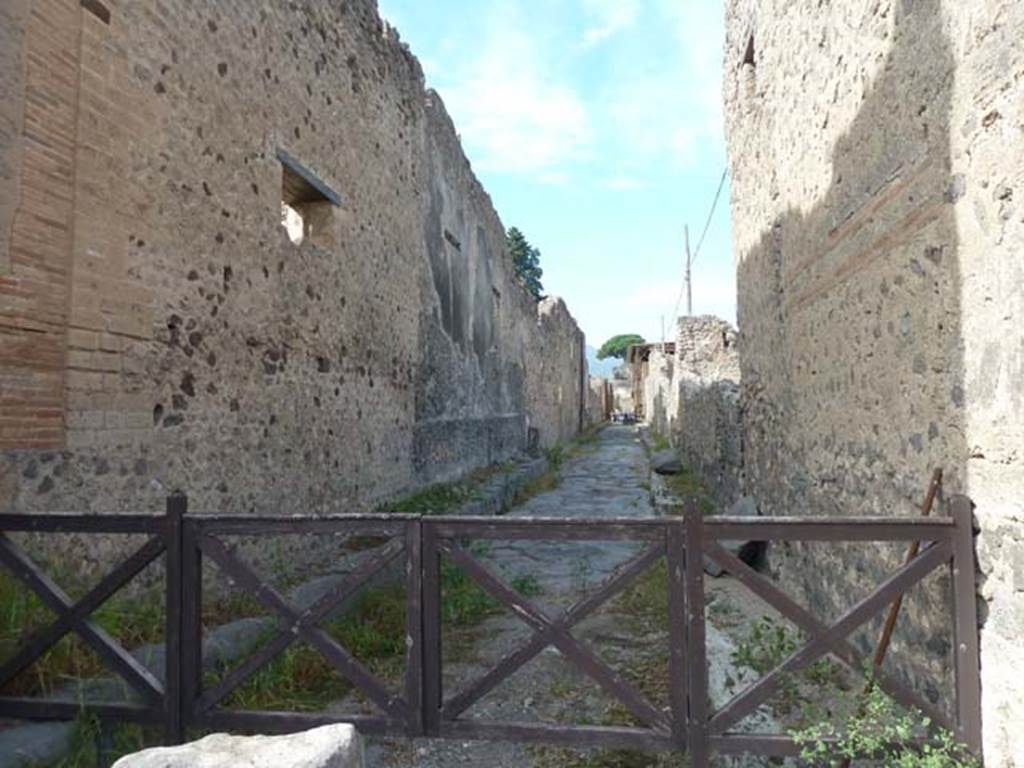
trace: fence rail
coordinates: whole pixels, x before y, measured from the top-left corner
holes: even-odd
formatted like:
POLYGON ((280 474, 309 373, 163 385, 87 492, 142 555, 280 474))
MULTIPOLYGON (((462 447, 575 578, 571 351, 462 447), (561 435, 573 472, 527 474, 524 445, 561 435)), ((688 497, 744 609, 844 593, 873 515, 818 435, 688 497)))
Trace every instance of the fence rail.
MULTIPOLYGON (((876 684, 899 703, 917 708, 950 728, 971 751, 981 753, 979 662, 971 501, 962 495, 950 499, 950 518, 703 518, 691 503, 682 517, 634 519, 421 518, 401 515, 257 518, 189 515, 184 495, 170 496, 165 516, 0 515, 0 562, 58 616, 51 625, 35 630, 0 667, 0 690, 67 634, 76 634, 131 686, 139 701, 89 705, 102 718, 163 725, 168 742, 180 742, 191 727, 283 733, 331 722, 351 722, 368 734, 543 742, 568 746, 687 751, 694 767, 706 766, 711 754, 797 755, 798 747, 786 734, 744 734, 729 730, 769 699, 787 676, 830 654, 848 668, 858 672, 869 659, 847 638, 930 574, 947 565, 952 574, 956 715, 952 721, 895 679, 879 671, 876 684), (922 541, 922 550, 831 624, 822 621, 721 545, 724 540, 874 542, 922 541), (703 558, 714 561, 803 632, 808 642, 715 712, 709 708, 703 558), (581 622, 665 557, 669 627, 669 706, 660 708, 571 632, 581 622), (632 541, 640 552, 557 616, 527 599, 472 553, 467 542, 486 540, 632 541), (628 727, 483 721, 464 716, 473 705, 550 645, 629 711, 642 726, 628 727), (441 556, 451 560, 482 589, 526 624, 532 634, 479 677, 451 693, 443 691, 441 556), (285 534, 340 534, 379 537, 387 542, 310 606, 300 608, 260 577, 223 538, 227 536, 272 536, 285 534), (381 711, 375 716, 225 710, 219 705, 296 641, 307 642, 381 711), (406 669, 398 690, 377 677, 320 626, 381 573, 402 563, 406 590, 406 669), (212 563, 278 621, 268 641, 215 684, 202 685, 202 584, 204 559, 212 563), (167 652, 164 680, 158 678, 89 618, 101 605, 162 555, 165 559, 167 652), (10 538, 9 533, 144 534, 148 540, 75 602, 10 538)), ((0 696, 0 717, 46 720, 74 718, 82 705, 76 702, 0 696)))

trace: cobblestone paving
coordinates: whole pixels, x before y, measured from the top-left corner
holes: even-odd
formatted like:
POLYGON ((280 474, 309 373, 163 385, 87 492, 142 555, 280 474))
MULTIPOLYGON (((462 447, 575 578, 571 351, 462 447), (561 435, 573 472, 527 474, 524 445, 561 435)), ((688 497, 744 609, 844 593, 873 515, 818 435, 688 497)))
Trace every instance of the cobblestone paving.
MULTIPOLYGON (((597 442, 582 449, 582 454, 569 457, 560 470, 561 481, 555 489, 533 497, 511 511, 509 516, 568 518, 650 517, 654 514, 649 495, 647 456, 633 427, 611 426, 602 431, 597 442)), ((628 542, 517 542, 498 542, 476 550, 476 555, 508 580, 530 578, 541 592, 530 600, 553 611, 566 606, 639 551, 639 545, 628 542)), ((585 722, 600 715, 609 700, 550 647, 466 713, 469 718, 539 721, 585 722)), ((478 765, 494 768, 516 768, 538 765, 538 751, 522 745, 452 741, 383 742, 371 740, 368 755, 370 767, 478 765)), ((504 613, 487 620, 473 631, 473 638, 459 659, 445 668, 446 691, 458 688, 477 677, 530 634, 520 620, 504 613)), ((615 616, 603 612, 579 626, 578 638, 601 647, 602 656, 612 661, 644 641, 621 629, 615 616)))

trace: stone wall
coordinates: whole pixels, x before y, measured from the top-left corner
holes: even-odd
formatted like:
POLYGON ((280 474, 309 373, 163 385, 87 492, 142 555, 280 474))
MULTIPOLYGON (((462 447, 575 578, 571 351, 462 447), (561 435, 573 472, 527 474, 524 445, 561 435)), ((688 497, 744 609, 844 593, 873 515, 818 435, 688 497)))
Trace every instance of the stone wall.
MULTIPOLYGON (((1024 652, 1016 639, 1024 625, 1024 582, 1019 565, 1024 528, 1024 274, 1019 255, 1024 239, 1019 195, 1024 176, 1024 105, 1019 84, 1024 72, 1024 6, 1012 0, 888 0, 825 5, 809 0, 729 0, 724 87, 731 173, 734 246, 737 260, 747 482, 765 514, 901 515, 914 513, 934 467, 946 470, 946 493, 967 492, 977 504, 981 582, 985 740, 987 766, 1024 765, 1024 749, 1011 728, 1024 717, 1017 681, 1024 675, 1024 652)), ((900 552, 851 547, 830 557, 799 546, 773 553, 783 575, 821 608, 834 608, 899 560, 900 552)), ((948 609, 941 584, 916 596, 902 616, 897 645, 902 671, 943 706, 949 655, 948 609)))
POLYGON ((727 322, 712 316, 678 318, 673 372, 668 391, 668 408, 671 415, 668 430, 671 440, 686 465, 698 471, 706 488, 722 509, 728 508, 742 493, 743 459, 739 394, 739 360, 736 330, 727 322))
POLYGON ((654 433, 668 437, 675 414, 669 411, 671 399, 670 393, 674 368, 674 356, 663 350, 660 345, 652 345, 645 361, 634 364, 640 377, 639 390, 642 394, 642 409, 643 419, 654 433))
POLYGON ((590 427, 601 425, 609 420, 614 409, 614 396, 611 383, 603 377, 589 377, 588 391, 585 415, 585 426, 590 427))
POLYGON ((613 410, 623 413, 634 413, 636 406, 633 396, 633 384, 631 371, 628 365, 622 364, 614 369, 612 378, 613 404, 613 410))
POLYGON ((538 433, 541 446, 547 446, 566 441, 578 433, 583 424, 588 377, 584 337, 561 299, 549 297, 540 302, 536 326, 527 343, 526 391, 530 406, 527 425, 538 433))
POLYGON ((741 431, 739 385, 740 373, 736 330, 728 323, 712 316, 678 317, 676 339, 667 349, 653 344, 645 360, 633 363, 634 374, 644 395, 643 404, 646 423, 655 434, 668 438, 686 465, 698 473, 705 487, 721 509, 730 506, 742 493, 743 448, 741 431))
POLYGON ((525 447, 531 424, 546 444, 575 435, 580 425, 585 385, 582 335, 562 302, 552 299, 538 306, 517 283, 505 253, 503 226, 469 165, 439 96, 425 90, 420 65, 380 19, 373 0, 339 3, 93 2, 16 0, 0 10, 0 327, 0 510, 160 510, 167 490, 185 489, 197 510, 255 514, 367 510, 381 500, 509 456, 525 447), (305 239, 297 246, 281 225, 282 202, 291 202, 306 216, 305 239), (288 192, 287 157, 310 188, 326 196, 300 200, 288 192))

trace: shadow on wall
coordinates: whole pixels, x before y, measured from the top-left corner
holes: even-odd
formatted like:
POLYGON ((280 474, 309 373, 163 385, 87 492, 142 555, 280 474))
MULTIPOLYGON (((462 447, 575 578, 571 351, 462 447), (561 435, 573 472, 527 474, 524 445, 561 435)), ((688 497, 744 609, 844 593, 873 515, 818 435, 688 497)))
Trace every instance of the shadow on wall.
MULTIPOLYGON (((896 1, 893 43, 850 126, 833 146, 830 188, 809 211, 789 209, 775 220, 738 266, 739 316, 747 482, 765 514, 880 515, 912 514, 934 467, 945 468, 948 493, 962 488, 967 452, 963 426, 963 374, 958 239, 953 206, 962 192, 962 182, 951 176, 950 123, 954 62, 939 0, 896 1)), ((865 547, 775 546, 772 565, 818 611, 828 615, 869 589, 899 561, 900 553, 865 547)), ((911 652, 899 660, 899 669, 933 702, 947 705, 950 641, 945 585, 921 591, 908 603, 901 620, 897 641, 911 652)), ((878 634, 872 630, 857 639, 865 648, 878 634)))

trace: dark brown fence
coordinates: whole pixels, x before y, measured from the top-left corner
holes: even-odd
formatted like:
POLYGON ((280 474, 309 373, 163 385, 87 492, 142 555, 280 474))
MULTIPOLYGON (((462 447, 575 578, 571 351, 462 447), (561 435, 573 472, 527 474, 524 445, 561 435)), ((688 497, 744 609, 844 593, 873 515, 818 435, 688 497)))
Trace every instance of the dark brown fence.
MULTIPOLYGON (((955 670, 955 717, 953 721, 890 676, 879 671, 876 684, 899 703, 917 708, 948 728, 974 752, 981 753, 979 662, 971 501, 953 496, 949 518, 703 518, 692 504, 680 518, 626 519, 423 518, 396 515, 270 518, 189 516, 184 496, 170 497, 166 516, 0 515, 0 562, 59 616, 50 626, 35 631, 0 669, 0 690, 64 636, 74 632, 131 685, 138 701, 88 706, 102 718, 163 725, 168 742, 182 741, 188 728, 286 733, 331 722, 351 722, 367 734, 543 742, 571 746, 687 751, 694 767, 707 766, 710 754, 798 755, 798 748, 788 735, 735 733, 729 730, 773 695, 787 676, 828 655, 857 672, 871 660, 847 639, 930 573, 947 566, 952 573, 955 670), (923 542, 922 550, 830 625, 822 621, 720 545, 729 540, 848 542, 923 542), (715 712, 709 709, 703 557, 711 558, 806 634, 808 642, 715 712), (622 591, 664 556, 667 562, 670 706, 660 709, 572 633, 574 626, 622 591), (467 542, 486 540, 629 540, 640 544, 639 554, 557 616, 529 601, 473 554, 467 542), (466 711, 513 673, 550 645, 626 708, 642 726, 632 727, 491 722, 464 717, 466 711), (442 554, 527 625, 533 634, 480 677, 454 692, 443 691, 441 641, 442 597, 440 563, 442 554), (233 536, 273 536, 286 534, 340 534, 376 537, 387 543, 312 605, 300 609, 258 575, 224 539, 233 536), (219 706, 238 688, 299 639, 314 647, 380 711, 380 715, 237 711, 219 706), (399 562, 405 567, 407 640, 404 679, 397 689, 376 676, 319 626, 380 573, 399 562), (251 656, 208 688, 202 681, 202 562, 205 557, 278 620, 276 632, 251 656), (158 679, 88 617, 161 554, 166 558, 166 679, 158 679), (148 535, 148 541, 75 603, 6 535, 12 532, 148 535)), ((81 704, 0 696, 0 717, 46 720, 75 718, 81 704)))

